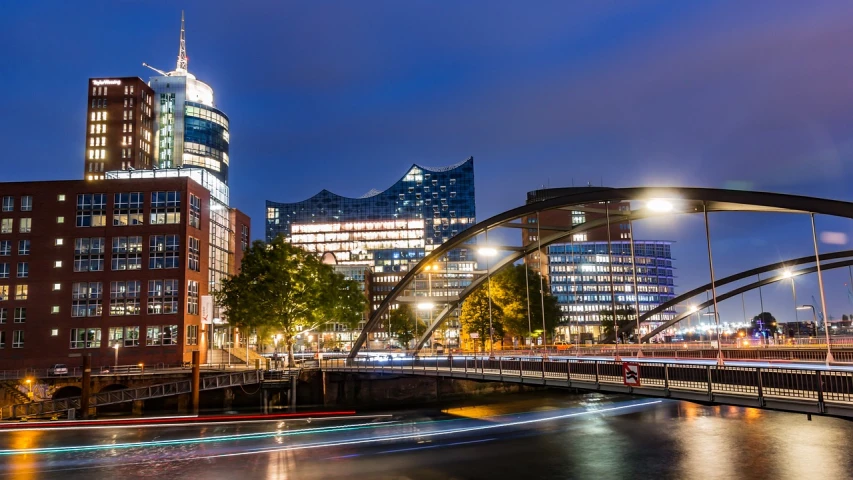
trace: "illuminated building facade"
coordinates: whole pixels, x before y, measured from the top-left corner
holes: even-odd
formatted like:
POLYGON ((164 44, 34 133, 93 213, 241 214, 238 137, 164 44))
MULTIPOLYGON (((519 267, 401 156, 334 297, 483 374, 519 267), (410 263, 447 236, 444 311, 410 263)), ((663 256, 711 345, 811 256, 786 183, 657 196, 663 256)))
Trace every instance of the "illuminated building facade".
MULTIPOLYGON (((547 246, 550 291, 557 299, 561 314, 560 325, 556 330, 559 339, 577 341, 577 333, 586 334, 588 339, 596 338, 600 334, 601 310, 612 310, 610 274, 610 262, 606 242, 577 242, 547 246)), ((674 298, 674 279, 671 241, 634 241, 634 253, 637 265, 637 292, 635 292, 631 260, 630 241, 612 241, 613 289, 616 295, 616 309, 635 309, 638 292, 639 312, 644 313, 674 298)), ((667 310, 649 319, 655 325, 674 318, 676 311, 667 310)))
MULTIPOLYGON (((383 192, 372 190, 360 198, 343 197, 325 190, 306 200, 292 203, 267 202, 266 240, 270 241, 281 234, 289 242, 306 250, 333 260, 338 266, 360 266, 369 268, 368 298, 374 309, 409 269, 437 246, 476 223, 473 157, 450 167, 433 168, 413 165, 401 179, 383 192)), ((449 295, 456 293, 472 280, 476 262, 468 248, 460 248, 440 260, 435 274, 423 275, 409 297, 449 295)))
MULTIPOLYGON (((571 341, 599 339, 602 310, 611 310, 610 262, 607 252, 608 230, 606 225, 573 235, 568 243, 554 244, 543 248, 542 263, 537 251, 525 259, 533 270, 544 271, 551 292, 557 299, 561 314, 560 322, 556 329, 557 339, 571 341)), ((604 220, 610 212, 611 221, 609 235, 613 250, 614 287, 616 294, 616 309, 635 308, 630 246, 631 232, 629 223, 618 219, 632 208, 629 201, 574 206, 569 210, 551 210, 522 220, 529 227, 522 229, 523 245, 533 244, 554 234, 585 223, 604 220)), ((635 240, 635 255, 637 262, 637 287, 641 314, 675 297, 671 242, 635 240)), ((589 186, 545 189, 528 192, 526 200, 529 204, 561 196, 591 192, 607 188, 589 186)), ((675 314, 673 309, 654 316, 650 321, 654 324, 671 319, 675 314)))
POLYGON ((182 14, 179 54, 175 70, 166 72, 150 67, 161 75, 149 78, 149 85, 154 93, 155 120, 154 125, 155 149, 154 163, 159 168, 168 168, 188 166, 203 168, 226 184, 228 180, 230 134, 228 116, 215 107, 213 89, 206 83, 199 80, 187 70, 188 60, 186 53, 184 19, 182 14))
POLYGON ((99 180, 104 178, 105 171, 151 168, 153 152, 153 90, 139 77, 123 77, 121 78, 90 78, 88 84, 87 114, 84 161, 84 178, 88 180, 99 180))

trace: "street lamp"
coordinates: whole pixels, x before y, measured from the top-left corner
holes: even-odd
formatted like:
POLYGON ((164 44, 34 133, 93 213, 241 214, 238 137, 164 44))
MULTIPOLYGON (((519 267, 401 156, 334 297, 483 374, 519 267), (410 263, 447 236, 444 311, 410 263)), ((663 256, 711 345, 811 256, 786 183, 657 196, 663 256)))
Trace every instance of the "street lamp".
POLYGON ((664 213, 672 211, 674 207, 672 203, 665 199, 651 199, 646 202, 646 207, 651 211, 664 213))
POLYGON ((32 384, 32 379, 28 378, 25 381, 27 385, 28 389, 28 393, 27 394, 28 398, 32 399, 33 397, 32 384))
POLYGON ((481 247, 478 251, 482 256, 486 257, 487 263, 488 296, 489 308, 489 328, 490 350, 490 357, 494 356, 493 346, 494 344, 493 332, 492 313, 491 281, 490 268, 490 257, 495 256, 497 253, 496 249, 489 247, 481 247))
MULTIPOLYGON (((829 329, 828 323, 825 317, 824 321, 825 335, 827 346, 827 352, 826 363, 828 366, 831 362, 835 362, 833 356, 831 352, 830 344, 829 329)), ((814 305, 803 305, 796 308, 799 310, 804 310, 811 309, 813 313, 813 321, 817 327, 816 311, 814 305)))
POLYGON ((117 368, 118 364, 118 355, 120 344, 117 342, 115 342, 113 347, 115 351, 115 365, 117 368))

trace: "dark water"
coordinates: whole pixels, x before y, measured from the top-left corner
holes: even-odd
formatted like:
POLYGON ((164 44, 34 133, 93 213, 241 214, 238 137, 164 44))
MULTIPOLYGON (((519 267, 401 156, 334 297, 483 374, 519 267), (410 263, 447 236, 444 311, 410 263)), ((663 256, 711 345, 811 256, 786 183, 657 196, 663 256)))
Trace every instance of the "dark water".
POLYGON ((147 428, 109 428, 67 431, 21 431, 0 433, 0 478, 156 478, 407 479, 608 479, 612 478, 699 479, 840 479, 853 478, 853 423, 844 420, 783 413, 731 407, 706 407, 690 403, 594 394, 580 395, 555 392, 494 398, 445 408, 384 412, 359 418, 307 422, 302 421, 147 428), (56 448, 9 456, 8 449, 56 448))

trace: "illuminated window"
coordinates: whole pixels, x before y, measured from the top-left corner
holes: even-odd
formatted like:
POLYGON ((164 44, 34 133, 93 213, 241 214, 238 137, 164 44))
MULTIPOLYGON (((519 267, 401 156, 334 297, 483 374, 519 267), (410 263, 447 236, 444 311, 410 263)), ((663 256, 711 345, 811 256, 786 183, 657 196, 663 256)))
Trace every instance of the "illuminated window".
POLYGON ((102 312, 102 282, 78 282, 72 284, 72 317, 90 317, 101 316, 102 312))
POLYGON ((56 223, 59 224, 63 224, 64 222, 64 218, 63 216, 60 216, 56 217, 56 223))
POLYGON ((52 287, 53 292, 54 291, 58 291, 61 290, 61 284, 59 283, 54 283, 52 287))
MULTIPOLYGON (((60 307, 58 306, 52 306, 51 309, 51 313, 54 314, 58 314, 60 310, 60 307)), ((58 330, 54 330, 51 332, 55 332, 58 330)), ((55 335, 55 334, 56 333, 52 334, 55 335)))
POLYGON ((13 231, 13 219, 9 218, 5 218, 1 220, 0 221, 0 233, 6 234, 14 232, 13 231))
POLYGON ((61 268, 62 266, 62 260, 58 260, 54 261, 54 268, 61 268))
POLYGON ((62 238, 56 238, 55 240, 55 244, 56 246, 60 246, 64 244, 64 239, 62 238))

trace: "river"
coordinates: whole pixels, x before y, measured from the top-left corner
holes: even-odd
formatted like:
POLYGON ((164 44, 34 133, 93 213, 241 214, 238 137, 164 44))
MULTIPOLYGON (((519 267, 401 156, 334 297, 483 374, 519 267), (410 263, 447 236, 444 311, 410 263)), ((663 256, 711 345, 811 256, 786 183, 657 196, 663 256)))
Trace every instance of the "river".
POLYGON ((308 421, 267 421, 233 424, 196 424, 142 428, 111 427, 58 430, 23 430, 0 432, 0 478, 148 478, 223 479, 235 478, 326 479, 607 479, 649 478, 658 479, 847 479, 853 471, 853 423, 846 420, 767 411, 734 407, 704 406, 685 402, 612 395, 547 392, 490 397, 436 407, 377 412, 360 412, 356 417, 308 421))

